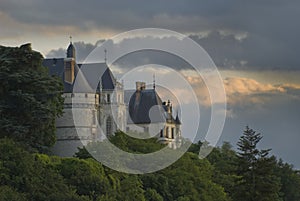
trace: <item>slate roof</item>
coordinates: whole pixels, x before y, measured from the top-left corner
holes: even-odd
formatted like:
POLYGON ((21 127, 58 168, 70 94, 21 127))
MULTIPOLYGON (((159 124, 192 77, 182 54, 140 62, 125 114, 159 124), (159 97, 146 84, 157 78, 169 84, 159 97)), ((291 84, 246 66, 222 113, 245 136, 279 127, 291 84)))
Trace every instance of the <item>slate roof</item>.
POLYGON ((87 64, 78 64, 84 75, 89 78, 88 81, 90 85, 93 89, 98 88, 99 91, 99 87, 98 84, 100 80, 100 79, 99 75, 103 75, 101 77, 101 85, 103 90, 114 90, 114 89, 116 85, 116 80, 113 75, 106 63, 89 63, 87 64))
POLYGON ((67 58, 74 58, 76 57, 75 53, 76 54, 75 48, 73 44, 71 43, 73 42, 71 42, 68 47, 67 50, 67 58))
POLYGON ((177 113, 175 121, 176 124, 181 125, 181 122, 177 113))
MULTIPOLYGON (((64 58, 55 58, 51 59, 44 59, 42 65, 43 63, 43 66, 47 67, 50 75, 55 75, 59 77, 63 80, 64 90, 64 92, 69 93, 71 93, 73 90, 73 84, 67 83, 69 82, 64 82, 65 79, 64 74, 64 58)), ((77 74, 78 70, 79 67, 76 64, 75 66, 75 74, 77 74)))
POLYGON ((128 112, 129 114, 128 123, 140 124, 159 123, 166 122, 168 118, 170 118, 170 119, 172 123, 176 123, 174 118, 172 116, 168 117, 167 111, 167 107, 163 104, 161 99, 155 90, 156 89, 145 89, 140 91, 126 90, 125 93, 124 98, 126 103, 128 103, 128 112))
POLYGON ((100 80, 99 75, 102 75, 101 81, 101 85, 103 90, 113 90, 116 85, 116 80, 113 75, 106 63, 97 63, 79 64, 75 64, 75 77, 80 76, 80 82, 76 82, 76 87, 74 88, 74 83, 69 83, 64 81, 64 58, 55 58, 51 59, 43 59, 43 66, 47 67, 50 75, 55 75, 59 77, 63 80, 64 88, 64 93, 72 93, 75 88, 77 92, 95 92, 95 90, 99 91, 99 82, 100 80), (80 68, 82 73, 78 74, 80 68))

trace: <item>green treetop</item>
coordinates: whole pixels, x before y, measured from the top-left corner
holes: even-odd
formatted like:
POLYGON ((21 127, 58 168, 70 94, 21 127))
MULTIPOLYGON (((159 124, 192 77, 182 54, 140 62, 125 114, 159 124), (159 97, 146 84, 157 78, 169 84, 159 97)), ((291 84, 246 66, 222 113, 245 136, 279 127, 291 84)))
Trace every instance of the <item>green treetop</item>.
POLYGON ((42 65, 43 58, 41 54, 32 50, 30 44, 26 44, 19 47, 8 47, 0 46, 0 117, 0 137, 2 138, 6 136, 21 142, 32 148, 41 149, 46 146, 52 146, 55 142, 55 118, 62 114, 63 104, 63 99, 61 95, 63 88, 61 81, 57 78, 49 76, 47 70, 42 65))

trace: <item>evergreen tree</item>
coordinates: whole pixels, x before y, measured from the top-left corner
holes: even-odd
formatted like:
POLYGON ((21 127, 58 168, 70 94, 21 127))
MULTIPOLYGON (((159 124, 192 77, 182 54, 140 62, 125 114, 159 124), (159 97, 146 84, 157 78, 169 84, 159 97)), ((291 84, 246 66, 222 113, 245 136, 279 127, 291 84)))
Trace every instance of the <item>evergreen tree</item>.
POLYGON ((240 138, 237 144, 238 146, 238 166, 237 173, 240 177, 235 192, 235 200, 246 201, 273 201, 280 200, 279 195, 280 185, 280 181, 278 177, 274 174, 274 168, 276 164, 276 160, 275 157, 268 157, 270 149, 264 150, 259 150, 256 145, 259 143, 263 136, 247 126, 243 134, 240 138))

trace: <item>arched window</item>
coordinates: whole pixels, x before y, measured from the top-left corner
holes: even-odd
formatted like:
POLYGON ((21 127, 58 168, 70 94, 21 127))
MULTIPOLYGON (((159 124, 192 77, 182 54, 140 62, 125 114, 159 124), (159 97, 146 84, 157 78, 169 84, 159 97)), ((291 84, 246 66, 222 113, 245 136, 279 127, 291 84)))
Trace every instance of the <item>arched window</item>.
POLYGON ((174 135, 175 133, 174 129, 176 128, 172 128, 171 133, 171 138, 174 139, 175 139, 174 135))
POLYGON ((106 135, 108 136, 112 134, 112 121, 110 115, 108 118, 107 116, 106 123, 106 135))
POLYGON ((169 138, 169 127, 166 127, 166 136, 164 137, 169 138))
POLYGON ((110 103, 111 101, 110 94, 107 94, 107 103, 110 103))

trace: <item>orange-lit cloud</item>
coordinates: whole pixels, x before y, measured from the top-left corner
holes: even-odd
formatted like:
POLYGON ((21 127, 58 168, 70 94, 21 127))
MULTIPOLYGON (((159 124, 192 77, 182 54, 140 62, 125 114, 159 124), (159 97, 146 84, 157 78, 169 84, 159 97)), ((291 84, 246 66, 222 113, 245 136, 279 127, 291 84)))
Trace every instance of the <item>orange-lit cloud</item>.
MULTIPOLYGON (((274 95, 278 95, 289 96, 296 98, 300 98, 300 93, 294 93, 296 92, 300 92, 300 85, 285 83, 287 84, 275 84, 263 83, 259 82, 254 79, 239 77, 231 77, 223 79, 223 82, 226 93, 227 100, 227 104, 232 106, 236 104, 240 105, 249 104, 261 104, 271 100, 274 95)), ((192 85, 195 90, 196 95, 201 99, 201 103, 206 106, 210 106, 211 104, 208 90, 203 80, 199 77, 188 75, 186 78, 188 82, 192 85)), ((187 94, 184 95, 188 96, 187 94)))
POLYGON ((225 88, 228 95, 237 94, 245 94, 264 93, 283 93, 287 90, 285 90, 284 86, 275 86, 271 84, 266 84, 260 83, 257 81, 253 79, 236 77, 231 77, 233 78, 226 78, 224 81, 225 88))

